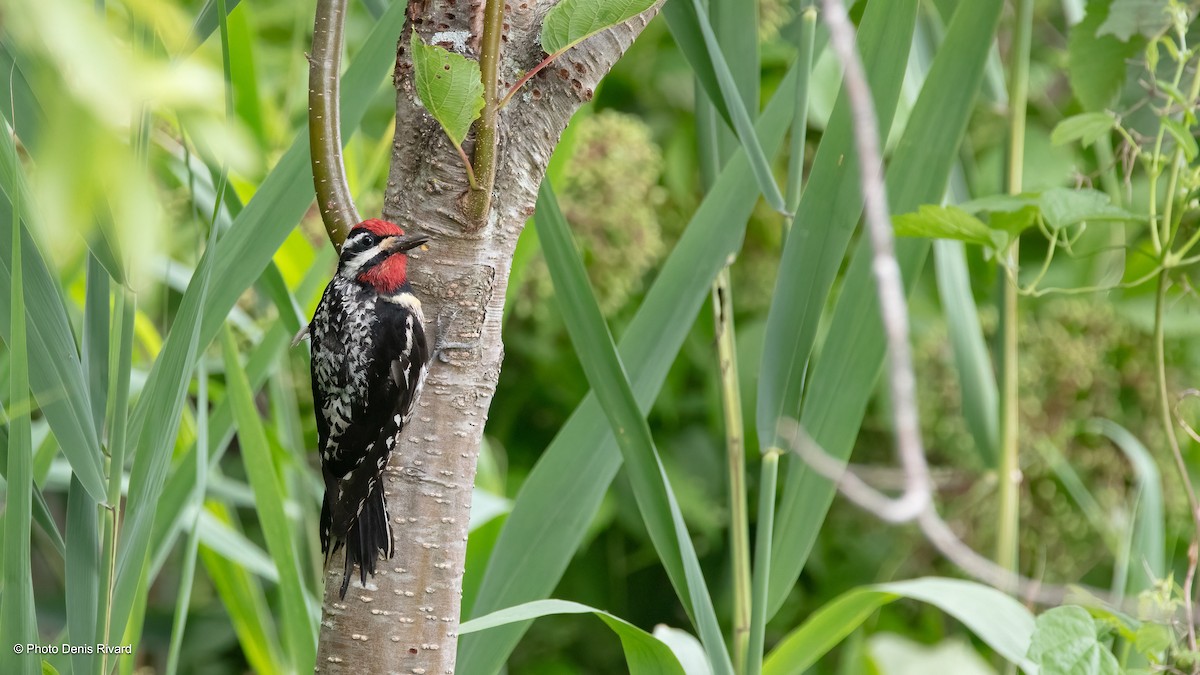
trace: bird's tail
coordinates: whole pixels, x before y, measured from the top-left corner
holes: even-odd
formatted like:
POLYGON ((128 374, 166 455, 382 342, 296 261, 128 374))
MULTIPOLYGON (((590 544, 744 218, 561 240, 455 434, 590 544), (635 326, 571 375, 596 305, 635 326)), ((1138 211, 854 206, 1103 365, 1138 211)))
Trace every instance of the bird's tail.
POLYGON ((371 491, 358 513, 351 521, 343 536, 335 534, 328 493, 323 501, 320 526, 321 530, 322 551, 325 555, 327 563, 330 556, 345 544, 346 551, 340 597, 345 598, 355 565, 359 568, 360 581, 365 587, 367 575, 374 575, 379 557, 391 558, 394 554, 392 532, 387 513, 386 499, 381 485, 371 491))

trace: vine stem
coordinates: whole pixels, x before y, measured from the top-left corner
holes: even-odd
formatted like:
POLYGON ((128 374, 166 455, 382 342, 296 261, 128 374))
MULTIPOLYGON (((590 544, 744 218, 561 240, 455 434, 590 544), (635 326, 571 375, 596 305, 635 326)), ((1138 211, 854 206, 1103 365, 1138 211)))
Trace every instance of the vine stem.
MULTIPOLYGON (((1169 270, 1165 269, 1159 273, 1155 307, 1154 328, 1154 352, 1161 420, 1175 464, 1187 497, 1194 528, 1193 542, 1189 548, 1189 563, 1185 585, 1190 587, 1196 571, 1197 560, 1195 548, 1200 539, 1200 507, 1177 436, 1172 415, 1166 378, 1164 322, 1169 270)), ((1191 588, 1185 588, 1183 594, 1186 614, 1191 619, 1187 623, 1189 649, 1196 650, 1197 640, 1193 610, 1193 600, 1191 588)))
POLYGON ((477 124, 473 163, 463 159, 471 186, 466 205, 468 215, 477 225, 485 222, 491 209, 497 162, 497 127, 498 113, 502 105, 498 100, 498 79, 503 19, 504 0, 487 0, 484 9, 484 21, 479 62, 484 89, 484 106, 477 124))
MULTIPOLYGON (((1005 275, 1002 289, 1002 365, 999 487, 999 527, 996 546, 996 561, 1006 569, 1015 572, 1018 568, 1019 494, 1021 480, 1019 456, 1019 399, 1018 354, 1019 321, 1018 310, 1019 280, 1005 275)), ((1023 169, 1033 0, 1018 0, 1012 52, 1013 58, 1012 82, 1009 100, 1010 116, 1007 187, 1009 194, 1019 194, 1023 189, 1023 169)), ((1019 238, 1015 237, 1007 253, 1012 269, 1019 269, 1019 238)))
POLYGON ((343 161, 340 122, 340 67, 343 44, 343 28, 347 2, 343 0, 317 0, 315 15, 312 49, 309 59, 309 134, 312 170, 317 203, 329 240, 339 252, 350 229, 361 220, 350 191, 343 161))

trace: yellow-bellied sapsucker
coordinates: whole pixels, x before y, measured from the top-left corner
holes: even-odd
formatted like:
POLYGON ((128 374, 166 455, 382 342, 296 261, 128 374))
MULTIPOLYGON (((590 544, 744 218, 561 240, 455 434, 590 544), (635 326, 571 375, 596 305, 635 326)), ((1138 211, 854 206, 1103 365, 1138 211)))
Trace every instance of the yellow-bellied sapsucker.
POLYGON ((391 558, 394 552, 382 475, 401 432, 412 416, 428 370, 429 356, 421 305, 407 281, 407 251, 426 243, 427 237, 409 235, 393 223, 371 218, 354 227, 342 247, 337 272, 325 291, 309 328, 311 343, 311 377, 325 490, 320 523, 321 544, 327 558, 344 544, 347 548, 340 596, 344 599, 355 564, 359 566, 361 582, 365 585, 368 572, 373 575, 379 553, 391 558))

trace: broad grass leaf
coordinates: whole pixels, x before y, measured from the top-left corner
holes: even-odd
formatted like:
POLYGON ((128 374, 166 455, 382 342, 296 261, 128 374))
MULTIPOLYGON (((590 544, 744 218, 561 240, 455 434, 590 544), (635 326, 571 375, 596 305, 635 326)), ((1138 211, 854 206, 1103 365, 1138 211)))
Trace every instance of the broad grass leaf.
MULTIPOLYGON (((821 315, 862 211, 856 156, 848 100, 843 91, 820 144, 792 228, 786 239, 768 315, 755 420, 761 451, 780 445, 776 428, 780 419, 798 417, 806 374, 821 315)), ((898 101, 914 30, 917 7, 915 0, 899 0, 892 2, 868 4, 860 26, 857 43, 870 81, 881 129, 889 128, 898 101)))
MULTIPOLYGON (((1003 5, 1002 0, 983 0, 958 7, 928 73, 905 130, 898 143, 886 176, 892 212, 909 212, 924 203, 940 203, 974 104, 973 92, 978 92, 1003 5)), ((844 459, 849 456, 883 363, 885 348, 876 292, 870 273, 871 246, 863 240, 851 260, 820 356, 813 365, 800 422, 828 452, 844 459)), ((834 496, 835 486, 799 462, 788 462, 786 479, 776 522, 771 568, 769 613, 773 614, 789 594, 807 560, 834 496)), ((930 245, 922 240, 899 240, 895 248, 907 289, 913 289, 930 245)), ((859 44, 867 44, 865 34, 875 3, 868 3, 859 44)), ((769 366, 763 369, 764 380, 771 371, 769 366)), ((760 399, 760 429, 764 424, 760 399)), ((830 141, 828 131, 821 145, 830 141)), ((812 192, 811 181, 805 195, 812 192)))
POLYGON ((763 675, 786 675, 803 673, 858 627, 879 608, 901 598, 917 600, 934 606, 957 619, 1000 655, 1031 675, 1037 672, 1036 665, 1026 657, 1034 630, 1034 619, 1031 613, 1013 598, 988 586, 963 580, 930 577, 861 587, 844 593, 814 612, 803 624, 786 635, 769 654, 764 664, 763 675))
POLYGON ((227 393, 232 405, 243 463, 253 491, 256 509, 272 560, 279 573, 283 612, 282 621, 296 671, 306 671, 316 662, 316 627, 308 610, 309 604, 308 593, 301 576, 298 550, 291 534, 295 531, 284 512, 284 494, 278 480, 277 471, 246 373, 241 365, 232 332, 226 329, 222 342, 222 351, 225 368, 227 393))
MULTIPOLYGON (((593 392, 583 400, 542 455, 521 488, 489 562, 471 613, 475 615, 550 595, 554 589, 581 541, 622 461, 610 427, 593 392)), ((648 412, 702 305, 708 298, 712 281, 741 244, 747 220, 759 196, 744 153, 735 153, 697 209, 621 339, 620 352, 642 414, 648 412)), ((500 670, 528 624, 514 624, 482 634, 469 635, 460 641, 459 666, 463 672, 495 672, 500 670)), ((763 113, 757 128, 763 147, 774 149, 782 143, 791 115, 797 78, 794 66, 763 113)))
POLYGON ((460 624, 459 634, 469 634, 517 622, 527 622, 541 617, 554 615, 591 613, 608 625, 621 640, 630 673, 634 675, 683 675, 684 671, 671 649, 659 639, 622 619, 604 611, 578 603, 561 600, 550 599, 531 602, 497 611, 460 624))
POLYGON ((685 609, 696 626, 715 673, 732 675, 733 669, 693 544, 643 414, 640 409, 589 281, 580 255, 548 181, 543 180, 538 200, 535 222, 567 330, 584 371, 614 431, 641 516, 656 550, 685 609))
POLYGON ((1120 675, 1121 668, 1111 651, 1101 642, 1096 621, 1084 608, 1077 606, 1064 606, 1050 609, 1037 618, 1036 625, 1028 652, 1029 658, 1041 668, 1041 675, 1120 675))
POLYGON ((438 45, 426 45, 417 32, 413 30, 410 41, 414 65, 416 90, 424 108, 439 122, 456 147, 461 145, 474 121, 478 118, 484 105, 484 91, 478 62, 449 51, 438 45))
POLYGON ((562 0, 547 13, 543 21, 541 39, 543 49, 549 54, 561 53, 596 33, 621 23, 649 9, 658 0, 562 0))

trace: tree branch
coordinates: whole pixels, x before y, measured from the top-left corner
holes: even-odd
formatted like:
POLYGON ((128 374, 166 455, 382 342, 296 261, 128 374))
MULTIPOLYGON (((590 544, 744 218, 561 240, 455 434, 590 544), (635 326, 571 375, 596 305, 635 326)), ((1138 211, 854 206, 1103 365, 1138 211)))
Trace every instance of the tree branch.
POLYGON ((361 220, 350 192, 343 162, 340 128, 340 67, 343 44, 343 27, 347 0, 317 0, 312 49, 309 59, 309 133, 311 160, 317 203, 328 237, 338 252, 350 229, 361 220))

